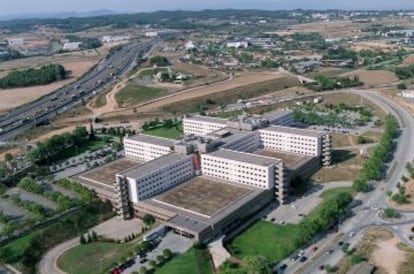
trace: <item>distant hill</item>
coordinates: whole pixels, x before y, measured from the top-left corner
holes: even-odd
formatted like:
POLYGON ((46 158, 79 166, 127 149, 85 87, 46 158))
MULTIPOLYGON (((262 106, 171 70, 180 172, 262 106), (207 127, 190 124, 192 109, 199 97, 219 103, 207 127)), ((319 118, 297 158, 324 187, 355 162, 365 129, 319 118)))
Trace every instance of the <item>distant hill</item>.
POLYGON ((95 10, 97 11, 81 12, 69 12, 49 13, 45 13, 19 14, 0 16, 0 21, 18 20, 23 19, 57 19, 74 18, 89 17, 100 16, 113 15, 120 14, 120 13, 115 11, 109 10, 95 10))

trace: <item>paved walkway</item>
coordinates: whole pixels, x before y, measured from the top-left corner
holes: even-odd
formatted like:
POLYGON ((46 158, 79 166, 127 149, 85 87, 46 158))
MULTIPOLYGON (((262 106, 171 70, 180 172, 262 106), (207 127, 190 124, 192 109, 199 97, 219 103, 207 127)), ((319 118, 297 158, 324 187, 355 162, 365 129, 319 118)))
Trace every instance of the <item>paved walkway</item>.
POLYGON ((208 247, 210 253, 212 257, 215 268, 218 269, 226 260, 231 258, 231 256, 229 252, 224 248, 223 243, 224 236, 222 236, 222 237, 215 241, 209 244, 208 247))

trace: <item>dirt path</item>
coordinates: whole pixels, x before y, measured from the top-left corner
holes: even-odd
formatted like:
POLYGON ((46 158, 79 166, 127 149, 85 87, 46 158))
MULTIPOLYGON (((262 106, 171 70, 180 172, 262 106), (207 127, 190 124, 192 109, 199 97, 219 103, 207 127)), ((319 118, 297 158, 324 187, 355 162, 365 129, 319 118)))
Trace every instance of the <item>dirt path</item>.
POLYGON ((400 264, 404 262, 405 256, 405 252, 401 250, 397 247, 398 239, 394 238, 387 240, 378 242, 377 247, 374 252, 372 257, 376 265, 386 270, 386 273, 391 274, 398 274, 398 269, 400 264))

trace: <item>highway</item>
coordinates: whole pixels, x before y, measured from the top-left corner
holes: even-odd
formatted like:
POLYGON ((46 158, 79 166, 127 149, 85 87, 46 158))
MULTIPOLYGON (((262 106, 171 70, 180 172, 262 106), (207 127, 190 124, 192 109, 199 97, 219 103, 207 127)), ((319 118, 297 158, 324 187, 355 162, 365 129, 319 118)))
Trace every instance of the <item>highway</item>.
POLYGON ((144 55, 148 52, 157 44, 158 40, 150 40, 152 41, 141 43, 132 43, 125 46, 120 50, 116 52, 109 57, 104 59, 91 71, 78 80, 62 88, 35 101, 17 108, 0 117, 0 142, 6 141, 25 131, 39 124, 44 123, 58 114, 63 112, 81 103, 104 90, 111 85, 136 65, 137 58, 144 55))
POLYGON ((323 265, 336 265, 345 255, 340 249, 339 242, 347 242, 354 246, 362 237, 365 230, 370 227, 375 226, 380 226, 389 227, 395 236, 401 241, 409 246, 413 247, 413 243, 407 240, 399 228, 400 226, 412 223, 414 222, 414 216, 409 215, 410 212, 402 212, 402 220, 400 222, 390 223, 384 222, 379 216, 380 209, 389 207, 387 193, 387 191, 395 189, 398 182, 405 172, 405 164, 412 161, 414 153, 414 141, 411 136, 414 136, 414 120, 410 113, 399 105, 375 92, 365 90, 363 91, 353 90, 355 91, 347 91, 363 96, 377 104, 392 114, 399 120, 401 133, 396 142, 398 144, 395 152, 393 160, 389 165, 391 167, 389 176, 382 182, 374 182, 375 190, 365 194, 360 194, 358 198, 364 203, 353 209, 354 215, 348 219, 340 226, 339 233, 344 236, 334 238, 334 235, 329 235, 317 243, 318 246, 330 245, 328 249, 332 249, 332 253, 326 253, 324 249, 312 255, 309 263, 302 264, 296 263, 288 268, 284 273, 316 273, 320 272, 319 267, 323 265), (353 232, 355 236, 350 237, 353 232))

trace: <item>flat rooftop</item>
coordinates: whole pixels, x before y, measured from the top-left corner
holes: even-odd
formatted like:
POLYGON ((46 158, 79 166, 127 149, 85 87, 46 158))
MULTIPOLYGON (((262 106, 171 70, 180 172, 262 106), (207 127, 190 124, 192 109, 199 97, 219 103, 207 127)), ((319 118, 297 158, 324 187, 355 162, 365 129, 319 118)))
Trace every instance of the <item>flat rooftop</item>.
POLYGON ((152 136, 143 134, 137 134, 139 135, 130 136, 125 138, 125 140, 130 140, 147 143, 155 145, 169 147, 173 147, 175 143, 175 140, 159 137, 152 136))
POLYGON ((233 150, 222 149, 214 152, 208 154, 208 155, 217 157, 229 160, 237 161, 251 164, 255 165, 268 166, 272 164, 277 163, 281 160, 280 159, 276 159, 268 156, 249 153, 233 151, 233 150))
POLYGON ((225 119, 215 117, 207 116, 196 115, 194 116, 188 116, 183 119, 199 121, 204 122, 216 123, 224 125, 227 125, 227 120, 225 119))
POLYGON ((188 181, 152 199, 153 200, 194 214, 201 215, 208 218, 213 216, 224 209, 253 191, 249 188, 238 185, 227 183, 203 176, 195 177, 188 181))
POLYGON ((168 154, 167 154, 160 157, 151 161, 143 163, 143 164, 118 173, 118 174, 122 175, 126 177, 134 178, 138 178, 142 176, 155 171, 171 164, 175 162, 183 159, 187 157, 186 155, 181 154, 173 152, 168 154))
POLYGON ((326 135, 326 133, 325 132, 313 130, 296 128, 291 127, 277 126, 272 126, 262 129, 264 131, 271 131, 296 135, 311 137, 320 137, 326 135))
POLYGON ((105 165, 96 168, 79 175, 79 178, 85 180, 103 184, 108 185, 113 185, 116 180, 116 174, 117 174, 128 169, 138 167, 145 162, 130 159, 128 158, 122 158, 115 161, 105 165))
POLYGON ((288 169, 295 169, 299 167, 303 164, 313 159, 315 157, 293 153, 274 150, 268 149, 260 149, 254 152, 254 154, 256 154, 274 158, 280 159, 288 169))

